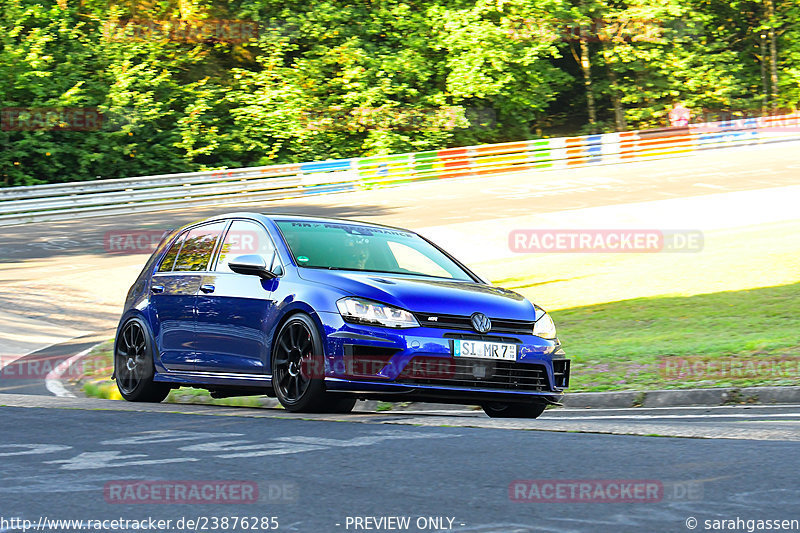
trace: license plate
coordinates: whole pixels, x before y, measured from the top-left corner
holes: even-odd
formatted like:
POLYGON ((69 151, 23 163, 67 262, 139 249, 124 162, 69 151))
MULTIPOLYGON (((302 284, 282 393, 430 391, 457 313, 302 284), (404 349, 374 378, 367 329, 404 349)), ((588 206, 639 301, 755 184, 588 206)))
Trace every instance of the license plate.
POLYGON ((454 340, 454 357, 499 360, 516 361, 516 356, 517 346, 514 344, 478 341, 466 340, 454 340))

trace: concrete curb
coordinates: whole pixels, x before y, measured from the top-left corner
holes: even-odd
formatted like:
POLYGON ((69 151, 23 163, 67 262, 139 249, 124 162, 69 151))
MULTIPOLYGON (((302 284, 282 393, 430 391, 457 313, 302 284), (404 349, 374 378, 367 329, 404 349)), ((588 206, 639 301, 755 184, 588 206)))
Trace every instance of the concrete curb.
MULTIPOLYGON (((564 396, 561 403, 567 408, 604 409, 621 408, 693 407, 751 404, 800 404, 800 386, 795 387, 759 387, 637 391, 625 391, 569 393, 564 396)), ((440 411, 469 409, 471 407, 458 404, 411 403, 403 406, 396 404, 390 412, 415 411, 440 411)), ((356 411, 374 411, 377 402, 358 402, 356 411)))
POLYGON ((648 408, 659 407, 714 406, 744 404, 793 404, 800 403, 800 387, 748 387, 744 388, 724 388, 669 390, 574 393, 565 395, 562 402, 566 408, 620 408, 643 407, 648 408))

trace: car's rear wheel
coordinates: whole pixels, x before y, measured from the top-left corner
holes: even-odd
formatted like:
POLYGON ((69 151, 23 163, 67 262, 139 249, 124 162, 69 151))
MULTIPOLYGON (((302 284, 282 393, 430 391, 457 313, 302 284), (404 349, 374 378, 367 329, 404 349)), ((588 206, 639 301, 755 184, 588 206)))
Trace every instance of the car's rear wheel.
POLYGON ((155 373, 153 360, 154 344, 148 330, 140 319, 132 318, 126 322, 121 329, 115 343, 114 372, 116 383, 120 393, 125 400, 136 402, 161 402, 169 393, 170 387, 165 384, 154 382, 155 373))
POLYGON ((505 403, 493 402, 484 404, 481 406, 486 414, 490 417, 495 418, 536 418, 542 414, 546 408, 546 404, 542 403, 505 403))
POLYGON ((295 314, 281 326, 275 338, 272 360, 272 378, 275 395, 286 410, 296 412, 328 412, 345 413, 353 409, 356 399, 335 397, 325 392, 324 379, 324 365, 322 340, 312 319, 304 314, 295 314))

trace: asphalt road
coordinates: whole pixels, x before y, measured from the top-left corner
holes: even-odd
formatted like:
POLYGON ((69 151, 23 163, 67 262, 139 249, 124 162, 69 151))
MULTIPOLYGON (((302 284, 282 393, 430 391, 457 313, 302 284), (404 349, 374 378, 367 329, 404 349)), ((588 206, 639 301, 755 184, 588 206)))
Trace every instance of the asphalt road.
POLYGON ((800 494, 794 468, 800 459, 797 407, 740 409, 647 410, 638 432, 644 434, 672 426, 676 434, 695 435, 698 426, 717 426, 721 435, 750 427, 754 440, 739 437, 710 439, 610 435, 578 432, 603 428, 598 416, 620 428, 629 422, 630 411, 553 411, 536 421, 495 421, 468 411, 444 420, 438 415, 366 413, 337 417, 329 415, 310 420, 278 411, 199 406, 147 405, 95 400, 65 400, 5 395, 0 396, 0 424, 4 437, 0 449, 3 462, 2 517, 66 519, 156 518, 176 520, 181 517, 276 516, 280 531, 323 532, 356 531, 354 517, 411 516, 412 524, 406 531, 522 532, 545 531, 687 531, 686 521, 690 516, 700 521, 726 519, 799 519, 796 503, 800 494), (140 502, 149 492, 120 503, 109 487, 131 482, 235 481, 258 485, 258 496, 244 503, 226 501, 217 492, 201 504, 140 502), (640 497, 626 503, 583 501, 565 491, 556 502, 542 502, 548 481, 598 483, 605 479, 620 483, 647 482, 657 487, 646 502, 640 497), (432 528, 415 526, 418 517, 450 517, 454 522, 432 528), (538 494, 517 480, 537 480, 538 494), (794 430, 792 441, 771 431, 794 430), (571 423, 584 429, 565 429, 571 423))

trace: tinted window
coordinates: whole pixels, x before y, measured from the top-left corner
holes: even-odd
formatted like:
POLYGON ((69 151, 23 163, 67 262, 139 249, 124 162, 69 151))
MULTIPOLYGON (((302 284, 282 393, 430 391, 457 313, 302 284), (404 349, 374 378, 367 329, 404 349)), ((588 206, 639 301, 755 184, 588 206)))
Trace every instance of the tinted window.
POLYGON ((269 236, 263 228, 258 224, 250 221, 236 220, 231 225, 226 235, 219 254, 216 271, 223 272, 231 272, 228 263, 237 257, 243 255, 258 255, 262 256, 268 268, 272 266, 274 247, 269 236))
POLYGON ((211 258, 216 243, 225 227, 225 222, 217 223, 206 225, 193 229, 188 232, 183 245, 175 262, 174 271, 199 271, 206 270, 211 258))
POLYGON ((471 281, 470 276, 448 257, 416 234, 397 229, 328 222, 322 223, 294 220, 276 222, 297 262, 300 267, 367 271, 417 275, 471 281))
POLYGON ((183 243, 186 233, 183 233, 178 237, 165 255, 159 267, 158 272, 169 272, 172 270, 174 263, 183 243))

